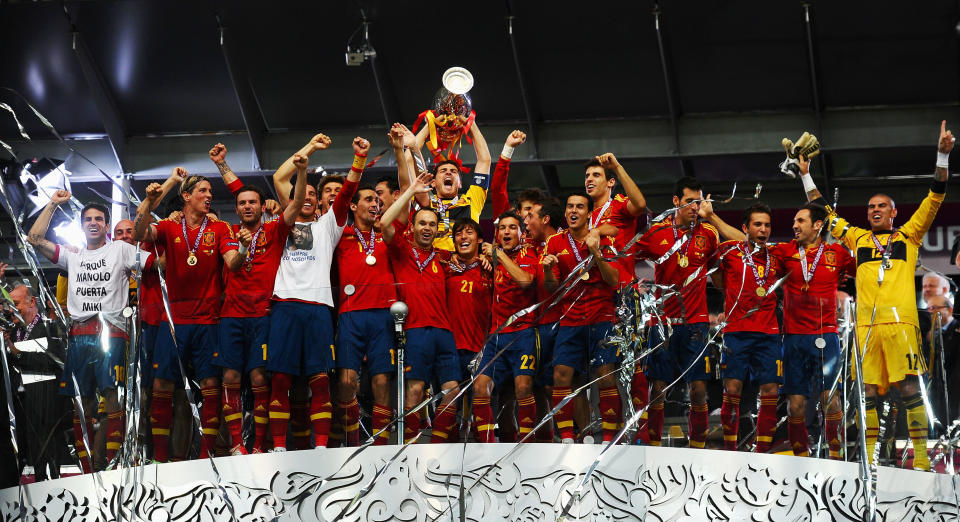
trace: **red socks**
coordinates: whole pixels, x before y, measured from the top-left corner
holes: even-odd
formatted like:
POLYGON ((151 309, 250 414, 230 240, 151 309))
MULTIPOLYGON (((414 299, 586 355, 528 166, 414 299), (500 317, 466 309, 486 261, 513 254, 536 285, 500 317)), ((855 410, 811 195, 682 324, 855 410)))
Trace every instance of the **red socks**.
POLYGON ((835 411, 837 412, 827 413, 825 417, 830 460, 841 460, 841 455, 842 441, 841 437, 842 411, 835 411))
MULTIPOLYGON (((83 430, 80 419, 75 416, 73 422, 73 429, 76 442, 75 447, 77 456, 81 462, 83 473, 89 473, 92 471, 91 464, 92 457, 88 454, 84 440, 83 430)), ((92 442, 94 434, 94 419, 87 416, 86 420, 87 436, 92 442)))
POLYGON ((221 390, 218 385, 201 387, 202 401, 200 416, 201 416, 202 440, 200 458, 205 458, 215 455, 216 441, 219 434, 219 421, 221 406, 221 390))
POLYGON ((311 432, 310 421, 310 404, 309 399, 299 400, 295 400, 291 399, 290 406, 290 421, 291 434, 293 438, 293 446, 295 450, 309 449, 311 432))
MULTIPOLYGON (((556 414, 554 418, 556 427, 559 431, 561 439, 574 439, 573 412, 574 408, 573 399, 564 405, 556 414)), ((553 390, 552 403, 553 408, 560 404, 564 398, 572 392, 572 388, 568 386, 566 387, 559 387, 555 386, 553 390)))
POLYGON ((721 418, 724 440, 724 449, 731 451, 736 451, 738 447, 739 412, 741 396, 724 392, 721 410, 721 418))
POLYGON ((604 387, 599 389, 599 406, 601 414, 603 437, 603 441, 608 442, 613 440, 618 432, 621 412, 621 405, 618 388, 615 385, 610 387, 604 387))
POLYGON ((291 411, 289 396, 292 379, 290 374, 276 373, 272 376, 271 387, 271 391, 269 407, 269 427, 273 440, 273 444, 274 448, 282 448, 286 449, 287 429, 290 421, 291 411))
POLYGON ((661 446, 662 434, 664 422, 664 404, 661 402, 651 404, 648 410, 649 440, 649 444, 652 446, 661 446))
MULTIPOLYGON (((332 405, 330 399, 330 390, 327 374, 319 374, 309 378, 309 384, 312 394, 309 411, 314 433, 314 442, 316 447, 327 447, 328 438, 332 416, 332 405)), ((306 428, 307 433, 309 436, 309 428, 306 428)), ((356 405, 356 399, 352 404, 356 405)))
POLYGON ((704 448, 705 446, 708 427, 708 405, 706 404, 692 404, 689 416, 689 446, 692 448, 704 448))
POLYGON ((151 431, 153 440, 154 454, 154 460, 161 463, 169 461, 170 433, 172 424, 173 408, 173 391, 161 391, 154 387, 152 392, 150 414, 151 431))
POLYGON ((263 446, 264 438, 268 428, 269 422, 269 407, 270 397, 269 386, 252 387, 252 391, 254 396, 254 437, 253 452, 258 453, 263 452, 263 446))
POLYGON ((478 438, 478 442, 496 442, 494 431, 495 424, 493 418, 493 414, 489 396, 485 397, 475 396, 473 400, 473 406, 475 429, 478 438))
POLYGON ((106 460, 108 465, 114 459, 122 444, 124 436, 124 422, 125 416, 123 410, 107 414, 106 433, 106 460))
POLYGON ((223 398, 222 403, 224 421, 226 425, 231 438, 231 448, 239 448, 243 454, 247 453, 242 436, 242 419, 243 415, 241 402, 240 383, 223 383, 223 398))
MULTIPOLYGON (((648 382, 640 364, 636 364, 634 373, 631 384, 631 399, 634 411, 640 411, 649 403, 649 387, 648 382)), ((637 425, 634 443, 650 444, 648 421, 649 411, 642 413, 637 425)))
POLYGON ((808 437, 808 432, 806 426, 806 420, 805 416, 797 416, 799 417, 788 416, 788 438, 795 456, 809 456, 808 437))
POLYGON ((456 423, 457 404, 454 402, 446 404, 442 404, 438 406, 437 413, 433 422, 433 429, 431 435, 431 443, 445 443, 449 441, 450 437, 454 430, 456 423))
POLYGON ((518 435, 521 440, 533 431, 536 421, 537 416, 536 401, 535 397, 532 395, 518 400, 518 435))
POLYGON ((343 428, 343 434, 344 446, 355 447, 360 445, 360 406, 355 396, 353 400, 345 404, 338 402, 336 409, 343 412, 343 416, 341 420, 343 428))
POLYGON ((420 419, 419 412, 415 413, 409 413, 405 416, 404 431, 404 442, 410 442, 420 431, 420 419))
POLYGON ((772 446, 773 437, 776 430, 777 420, 777 409, 778 395, 760 395, 760 406, 758 414, 757 429, 757 444, 755 450, 756 453, 768 453, 772 446))
POLYGON ((378 446, 389 444, 389 430, 385 429, 390 422, 392 415, 392 411, 389 406, 377 404, 374 404, 372 414, 372 427, 375 438, 373 445, 378 446), (377 434, 382 431, 382 433, 377 434))
POLYGON ((334 406, 333 416, 330 429, 327 446, 329 448, 338 448, 344 445, 344 431, 343 420, 346 415, 346 413, 338 401, 334 406))

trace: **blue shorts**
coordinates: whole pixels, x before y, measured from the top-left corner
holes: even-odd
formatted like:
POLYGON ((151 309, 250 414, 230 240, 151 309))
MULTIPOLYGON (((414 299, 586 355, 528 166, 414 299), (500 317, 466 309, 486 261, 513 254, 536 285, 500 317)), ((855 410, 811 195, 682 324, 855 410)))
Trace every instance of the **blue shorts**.
POLYGON ((755 332, 733 332, 724 334, 724 342, 725 348, 722 352, 721 361, 722 375, 724 379, 735 379, 744 381, 749 373, 752 382, 759 385, 771 383, 781 384, 783 380, 782 369, 782 350, 779 342, 778 335, 755 332))
POLYGON ((273 301, 272 307, 268 340, 269 351, 267 365, 268 371, 296 375, 311 376, 329 371, 334 368, 336 357, 334 343, 333 327, 329 307, 325 305, 287 301, 273 301))
POLYGON ((814 380, 823 379, 822 391, 829 391, 832 385, 837 380, 841 370, 839 337, 836 333, 827 333, 822 335, 826 345, 822 350, 818 349, 814 343, 819 336, 815 334, 787 334, 783 336, 782 346, 784 365, 784 379, 783 394, 788 395, 802 395, 809 398, 812 392, 812 384, 814 380))
POLYGON ((553 386, 554 357, 555 343, 559 326, 557 322, 548 324, 538 325, 535 330, 536 334, 536 350, 535 354, 537 363, 535 384, 538 386, 553 386))
POLYGON ((436 376, 436 380, 441 385, 447 382, 454 381, 459 382, 461 376, 460 361, 453 335, 449 330, 433 327, 410 328, 406 332, 405 369, 407 379, 424 381, 428 383, 433 382, 432 377, 436 376))
POLYGON ((100 335, 70 335, 59 390, 60 394, 73 397, 76 393, 73 384, 74 375, 79 389, 77 393, 82 397, 93 397, 98 392, 116 388, 118 381, 123 380, 125 366, 124 363, 127 340, 121 337, 109 337, 107 354, 102 348, 100 335))
POLYGON ((219 330, 218 324, 175 324, 176 346, 168 328, 159 327, 155 343, 153 368, 154 377, 174 382, 182 381, 180 361, 185 369, 194 379, 200 380, 212 377, 218 377, 222 371, 212 364, 218 350, 219 330))
POLYGON ((460 367, 461 382, 470 379, 472 376, 470 370, 470 364, 477 356, 479 353, 464 349, 457 349, 460 367))
POLYGON ((360 372, 365 357, 368 370, 371 375, 394 373, 396 369, 394 346, 394 322, 388 309, 371 309, 346 312, 339 315, 336 349, 337 358, 336 367, 349 369, 360 372))
POLYGON ((651 326, 648 337, 648 348, 659 347, 648 356, 646 374, 648 379, 671 382, 684 372, 684 382, 703 381, 709 380, 711 375, 711 361, 709 356, 710 350, 704 348, 707 342, 709 329, 707 322, 673 325, 672 333, 664 345, 660 346, 667 331, 667 326, 651 326))
POLYGON ((229 317, 221 318, 219 328, 220 349, 214 356, 214 365, 244 373, 248 373, 255 368, 265 368, 267 361, 267 344, 270 325, 270 316, 242 318, 229 317))
POLYGON ((536 375, 537 358, 535 354, 536 350, 536 336, 534 327, 529 327, 518 331, 506 333, 500 333, 490 338, 485 345, 480 365, 481 369, 485 368, 482 373, 493 380, 495 387, 499 387, 509 378, 525 375, 532 377, 536 375), (497 357, 500 350, 504 351, 497 357))
POLYGON ((564 365, 578 371, 607 364, 614 364, 618 361, 619 351, 618 346, 604 343, 612 328, 612 322, 601 322, 590 325, 576 326, 558 326, 554 349, 554 365, 564 365))
POLYGON ((152 388, 154 374, 153 365, 155 346, 160 329, 166 327, 166 325, 151 325, 147 323, 142 323, 139 340, 140 344, 139 359, 140 357, 141 386, 147 388, 152 388))

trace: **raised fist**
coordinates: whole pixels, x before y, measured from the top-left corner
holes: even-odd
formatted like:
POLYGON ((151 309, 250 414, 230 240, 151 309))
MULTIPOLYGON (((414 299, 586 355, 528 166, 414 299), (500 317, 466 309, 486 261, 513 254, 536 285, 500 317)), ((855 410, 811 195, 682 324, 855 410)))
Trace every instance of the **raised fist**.
POLYGON ((605 153, 601 155, 596 157, 597 160, 601 165, 604 169, 614 170, 620 166, 618 161, 613 153, 605 153))
POLYGON ((189 174, 185 168, 179 167, 175 167, 171 173, 170 179, 179 184, 183 182, 187 178, 189 174))
POLYGON ((327 149, 332 143, 332 140, 326 135, 321 133, 316 135, 311 139, 309 144, 312 146, 314 151, 327 149))
POLYGON ((585 239, 585 244, 591 252, 598 250, 600 243, 601 237, 598 229, 594 228, 589 231, 585 239))
POLYGON ((547 254, 541 259, 541 263, 545 270, 549 270, 556 266, 558 262, 558 258, 552 254, 547 254))
POLYGON ((219 163, 225 161, 226 147, 221 143, 217 143, 214 147, 210 149, 209 154, 210 159, 215 163, 219 163))
POLYGON ((264 204, 264 211, 269 214, 276 215, 280 213, 281 209, 279 202, 273 199, 267 199, 264 204))
POLYGON ((158 200, 162 197, 163 193, 163 189, 159 183, 154 182, 149 185, 146 189, 146 198, 154 202, 158 200))
POLYGON ((59 205, 70 200, 71 196, 70 192, 63 190, 58 190, 51 195, 50 202, 55 205, 59 205))
POLYGON ((300 171, 305 171, 308 165, 308 158, 302 154, 296 153, 293 157, 293 162, 296 168, 300 171))
POLYGON ((394 123, 387 135, 389 143, 396 149, 398 149, 404 146, 404 126, 399 123, 394 123))
POLYGON ((353 148, 355 155, 364 156, 368 154, 370 147, 370 142, 362 137, 357 137, 352 141, 353 148))
POLYGON ((518 146, 524 143, 526 139, 526 134, 519 130, 513 130, 508 136, 506 140, 506 144, 512 147, 518 146))
POLYGON ((250 231, 244 228, 240 228, 236 235, 237 240, 245 247, 249 246, 252 240, 252 235, 250 231))

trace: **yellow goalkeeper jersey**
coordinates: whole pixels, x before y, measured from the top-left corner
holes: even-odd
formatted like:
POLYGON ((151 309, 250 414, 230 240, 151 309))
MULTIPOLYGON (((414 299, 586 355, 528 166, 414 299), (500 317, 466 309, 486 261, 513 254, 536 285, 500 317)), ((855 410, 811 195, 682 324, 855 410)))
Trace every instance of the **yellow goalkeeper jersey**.
POLYGON ((857 299, 857 324, 862 326, 874 324, 895 323, 905 323, 918 327, 918 314, 916 304, 915 273, 921 244, 924 236, 929 229, 946 194, 930 191, 919 207, 905 224, 893 232, 894 236, 890 243, 892 268, 885 270, 882 284, 877 283, 882 257, 881 251, 875 246, 874 237, 884 249, 890 237, 890 231, 875 233, 869 230, 853 226, 828 206, 828 220, 832 235, 852 251, 857 263, 856 279, 857 299))

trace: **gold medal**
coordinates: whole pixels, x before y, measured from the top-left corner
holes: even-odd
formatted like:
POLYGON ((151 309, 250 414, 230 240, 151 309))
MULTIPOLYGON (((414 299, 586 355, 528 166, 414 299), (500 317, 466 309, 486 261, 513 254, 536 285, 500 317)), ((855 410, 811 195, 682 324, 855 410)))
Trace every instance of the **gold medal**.
POLYGON ((190 266, 195 266, 198 262, 198 260, 196 256, 193 252, 189 252, 187 259, 187 264, 190 266))
POLYGON ((377 260, 375 256, 371 254, 366 256, 365 261, 367 265, 372 266, 376 264, 377 260))
POLYGON ((682 254, 678 256, 678 266, 682 268, 686 268, 689 264, 689 261, 687 256, 682 254))
POLYGON ((249 272, 252 271, 253 267, 252 263, 251 262, 247 262, 244 266, 245 271, 249 272))
POLYGON ((805 292, 808 291, 809 287, 809 283, 806 283, 806 282, 801 286, 801 290, 805 292))
POLYGON ((767 293, 766 289, 762 287, 758 287, 756 290, 756 295, 760 297, 764 297, 767 293))
POLYGON ((581 277, 582 280, 584 281, 588 281, 590 277, 589 272, 585 272, 581 277))
POLYGON ((893 264, 891 259, 887 258, 882 261, 882 266, 884 270, 889 270, 893 268, 893 264))

